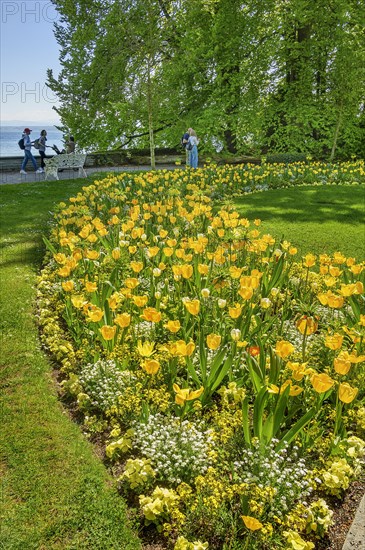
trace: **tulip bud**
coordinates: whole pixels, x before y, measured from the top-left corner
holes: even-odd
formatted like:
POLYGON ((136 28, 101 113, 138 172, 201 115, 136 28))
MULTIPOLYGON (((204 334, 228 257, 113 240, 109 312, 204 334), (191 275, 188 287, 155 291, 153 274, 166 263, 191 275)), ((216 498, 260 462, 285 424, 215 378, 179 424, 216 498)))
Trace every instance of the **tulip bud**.
POLYGON ((241 333, 240 329, 232 329, 231 332, 231 338, 235 341, 239 341, 241 337, 241 333))

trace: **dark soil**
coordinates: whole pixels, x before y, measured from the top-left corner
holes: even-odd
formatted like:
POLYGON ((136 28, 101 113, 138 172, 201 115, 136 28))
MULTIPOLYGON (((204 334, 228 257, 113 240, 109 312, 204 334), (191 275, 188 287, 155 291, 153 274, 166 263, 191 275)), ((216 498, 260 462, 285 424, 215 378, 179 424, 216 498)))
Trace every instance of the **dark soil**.
POLYGON ((353 482, 350 486, 342 500, 334 498, 326 498, 327 503, 334 513, 333 518, 333 524, 330 528, 327 537, 321 540, 315 542, 316 546, 316 550, 342 550, 343 545, 356 513, 362 498, 365 493, 365 475, 362 479, 353 482))

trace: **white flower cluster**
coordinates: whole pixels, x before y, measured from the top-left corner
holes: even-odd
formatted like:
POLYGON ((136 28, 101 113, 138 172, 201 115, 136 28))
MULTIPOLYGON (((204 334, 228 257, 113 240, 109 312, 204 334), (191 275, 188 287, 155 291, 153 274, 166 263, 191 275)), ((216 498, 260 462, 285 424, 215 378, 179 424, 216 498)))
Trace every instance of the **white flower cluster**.
POLYGON ((118 404, 118 398, 122 396, 126 386, 130 384, 131 380, 135 378, 130 371, 122 371, 113 360, 100 360, 94 363, 84 366, 79 376, 79 380, 83 388, 83 390, 89 397, 92 405, 104 411, 108 409, 112 406, 118 404))
POLYGON ((187 420, 182 420, 176 417, 165 417, 158 413, 154 415, 150 415, 146 423, 136 422, 132 425, 134 431, 133 446, 139 450, 143 456, 151 459, 151 464, 156 474, 159 479, 168 481, 173 484, 178 484, 183 481, 188 482, 198 475, 205 474, 211 464, 210 451, 213 445, 213 440, 210 430, 204 430, 200 424, 196 422, 193 424, 187 420))
POLYGON ((304 460, 298 456, 298 447, 294 446, 292 452, 288 451, 288 445, 279 451, 274 450, 279 440, 273 439, 270 444, 263 450, 257 441, 252 449, 244 449, 241 454, 241 460, 234 462, 235 473, 240 482, 255 485, 262 489, 272 489, 267 493, 271 495, 269 504, 270 510, 268 517, 279 516, 283 515, 297 503, 301 503, 306 506, 306 499, 314 489, 304 460))

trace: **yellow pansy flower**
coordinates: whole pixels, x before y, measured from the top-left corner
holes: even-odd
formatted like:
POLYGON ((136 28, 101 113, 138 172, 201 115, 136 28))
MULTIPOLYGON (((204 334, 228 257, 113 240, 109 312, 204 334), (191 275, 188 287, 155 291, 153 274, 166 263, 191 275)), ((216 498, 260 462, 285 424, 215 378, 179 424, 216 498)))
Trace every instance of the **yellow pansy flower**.
POLYGON ((246 516, 242 515, 241 517, 247 529, 251 530, 249 531, 254 531, 262 529, 263 525, 260 521, 255 518, 250 516, 246 516))

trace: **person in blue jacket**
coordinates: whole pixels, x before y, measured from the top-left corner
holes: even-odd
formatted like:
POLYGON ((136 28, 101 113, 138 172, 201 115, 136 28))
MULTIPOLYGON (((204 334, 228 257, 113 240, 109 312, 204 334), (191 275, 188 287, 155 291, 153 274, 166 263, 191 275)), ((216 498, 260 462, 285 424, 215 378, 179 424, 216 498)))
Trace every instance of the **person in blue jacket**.
POLYGON ((24 158, 21 167, 20 173, 23 175, 27 175, 25 168, 29 160, 31 160, 35 171, 41 173, 43 169, 37 168, 37 164, 35 159, 31 152, 32 143, 30 138, 30 134, 32 130, 28 128, 25 128, 21 138, 24 140, 24 158))

